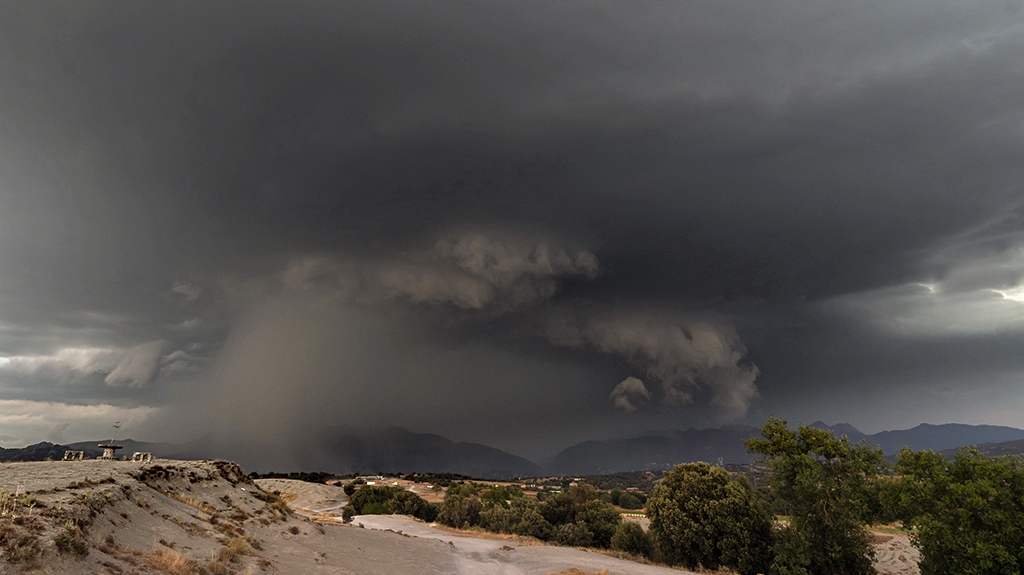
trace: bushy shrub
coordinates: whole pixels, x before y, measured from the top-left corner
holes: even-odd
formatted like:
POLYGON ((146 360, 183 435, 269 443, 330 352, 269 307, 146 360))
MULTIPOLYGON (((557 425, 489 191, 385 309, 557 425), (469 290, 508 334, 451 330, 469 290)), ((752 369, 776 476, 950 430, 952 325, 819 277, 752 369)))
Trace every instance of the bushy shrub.
POLYGON ((623 522, 618 528, 612 538, 610 545, 612 549, 626 552, 639 557, 646 557, 650 556, 653 544, 650 536, 639 524, 632 522, 623 522))
POLYGON ((553 537, 555 529, 540 513, 534 506, 523 511, 518 523, 514 527, 512 532, 518 535, 533 537, 543 540, 548 540, 553 537))
POLYGON ((451 486, 438 511, 436 521, 451 527, 464 529, 480 524, 480 516, 482 508, 479 498, 474 495, 468 495, 451 486))
POLYGON ((771 554, 771 517, 760 504, 747 482, 732 480, 724 469, 703 463, 677 465, 655 489, 648 502, 647 513, 651 521, 651 535, 659 551, 668 561, 692 568, 716 569, 723 567, 734 569, 744 575, 768 572, 771 554))
POLYGON ((594 546, 594 537, 592 533, 584 522, 579 521, 574 523, 567 523, 560 526, 557 531, 555 538, 558 543, 563 545, 581 547, 590 547, 594 546))
POLYGON ((888 507, 906 525, 919 528, 915 543, 923 554, 919 564, 922 575, 1020 573, 1024 572, 1024 459, 1018 456, 988 457, 973 449, 960 449, 952 461, 932 451, 913 452, 905 449, 900 453, 895 478, 887 492, 888 507))
POLYGON ((619 506, 623 508, 628 510, 632 510, 641 509, 642 504, 639 498, 631 494, 627 493, 622 495, 619 500, 619 506))
POLYGON ((415 494, 397 486, 388 486, 378 487, 366 486, 354 492, 350 498, 349 506, 351 506, 353 515, 374 514, 393 514, 410 515, 426 521, 433 521, 436 516, 435 508, 415 494))
POLYGON ((55 544, 60 552, 71 553, 82 556, 88 555, 88 546, 85 540, 80 527, 73 521, 69 520, 64 524, 64 529, 55 539, 55 544))
POLYGON ((555 494, 548 498, 539 507, 540 514, 556 531, 554 536, 558 542, 568 545, 608 547, 612 537, 621 522, 621 517, 611 504, 601 499, 600 495, 594 488, 587 486, 574 486, 566 493, 555 494), (570 544, 566 541, 577 541, 570 544))

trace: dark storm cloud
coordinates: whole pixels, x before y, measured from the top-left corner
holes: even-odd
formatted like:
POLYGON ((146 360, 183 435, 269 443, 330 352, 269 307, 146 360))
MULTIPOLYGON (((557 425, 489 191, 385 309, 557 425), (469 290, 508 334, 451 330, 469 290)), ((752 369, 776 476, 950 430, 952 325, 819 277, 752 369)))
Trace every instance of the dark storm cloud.
MULTIPOLYGON (((0 8, 0 314, 0 399, 17 402, 30 419, 56 398, 80 407, 169 410, 201 403, 242 410, 281 405, 264 420, 283 430, 295 419, 323 421, 375 412, 381 421, 475 437, 478 422, 504 416, 548 438, 570 439, 590 431, 712 423, 775 412, 815 420, 819 410, 871 426, 902 425, 897 416, 823 407, 831 395, 890 388, 906 401, 940 375, 946 386, 973 377, 980 389, 1004 389, 1022 369, 1008 350, 1023 332, 1024 228, 1021 224, 1024 141, 1024 19, 1019 2, 880 2, 810 6, 782 0, 770 2, 452 4, 441 8, 401 2, 214 5, 182 2, 142 9, 128 3, 31 3, 0 8), (695 318, 709 318, 718 356, 695 352, 695 318), (553 317, 570 318, 576 343, 552 339, 542 327, 553 317), (656 343, 610 338, 613 315, 656 343), (493 409, 494 390, 512 387, 524 393, 493 409), (674 392, 694 401, 689 407, 664 407, 674 392)), ((957 419, 956 406, 936 403, 915 417, 957 419)), ((998 395, 980 393, 972 416, 979 420, 998 395)), ((536 440, 493 437, 507 446, 536 450, 536 440)))

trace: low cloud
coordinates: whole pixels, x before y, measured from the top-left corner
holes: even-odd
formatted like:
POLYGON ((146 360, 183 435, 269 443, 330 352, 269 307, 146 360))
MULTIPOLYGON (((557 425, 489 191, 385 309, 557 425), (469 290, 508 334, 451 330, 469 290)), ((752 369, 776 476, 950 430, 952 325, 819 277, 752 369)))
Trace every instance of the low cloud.
POLYGON ((618 384, 613 390, 610 395, 616 407, 628 413, 635 412, 637 408, 632 401, 630 397, 639 398, 650 399, 651 395, 642 381, 634 377, 630 376, 618 384))
POLYGON ((107 348, 79 348, 67 347, 49 355, 28 355, 7 357, 0 361, 0 372, 17 377, 33 376, 63 384, 71 383, 85 376, 110 372, 116 367, 122 354, 122 350, 107 348))
POLYGON ((109 437, 110 427, 115 420, 121 422, 123 432, 128 433, 138 430, 160 410, 149 406, 126 408, 107 404, 79 405, 50 401, 0 400, 0 434, 7 437, 6 441, 12 445, 21 446, 45 440, 59 440, 63 438, 98 438, 109 437))
POLYGON ((589 348, 623 357, 632 365, 636 366, 661 383, 664 404, 679 405, 693 403, 695 391, 706 390, 711 394, 710 404, 718 408, 728 418, 739 418, 746 414, 752 401, 759 396, 755 381, 759 374, 757 366, 741 363, 745 350, 733 328, 724 322, 708 319, 670 318, 660 314, 633 313, 584 318, 560 315, 549 319, 543 329, 547 339, 556 345, 579 348, 589 348))
MULTIPOLYGON (((999 333, 1019 333, 1024 331, 1024 231, 1006 232, 1004 219, 997 219, 966 234, 954 237, 925 262, 931 273, 917 281, 846 294, 820 302, 819 308, 828 314, 841 316, 887 333, 905 337, 972 336, 999 333)), ((1019 222, 1020 216, 1016 213, 1010 222, 1019 222)))
POLYGON ((73 384, 92 376, 104 376, 104 382, 111 386, 124 387, 144 387, 155 379, 160 370, 160 364, 168 344, 163 341, 155 341, 128 348, 64 348, 50 355, 14 356, 0 359, 0 373, 19 378, 31 378, 48 380, 61 384, 73 384))
POLYGON ((547 242, 505 241, 478 234, 462 236, 454 240, 441 240, 429 249, 410 252, 399 258, 376 262, 354 262, 320 256, 304 257, 291 261, 283 274, 285 285, 306 291, 319 290, 345 303, 386 299, 405 300, 418 304, 442 305, 447 304, 469 310, 489 310, 499 312, 526 307, 552 297, 557 291, 561 279, 572 277, 595 277, 599 270, 598 258, 588 251, 571 252, 556 244, 547 242))
POLYGON ((199 299, 203 293, 201 287, 189 281, 178 280, 174 282, 171 288, 172 293, 188 302, 193 302, 199 299))
POLYGON ((125 351, 121 359, 116 366, 104 379, 107 384, 113 386, 123 386, 136 388, 145 386, 154 379, 160 368, 160 363, 167 344, 162 341, 156 341, 134 347, 125 351))

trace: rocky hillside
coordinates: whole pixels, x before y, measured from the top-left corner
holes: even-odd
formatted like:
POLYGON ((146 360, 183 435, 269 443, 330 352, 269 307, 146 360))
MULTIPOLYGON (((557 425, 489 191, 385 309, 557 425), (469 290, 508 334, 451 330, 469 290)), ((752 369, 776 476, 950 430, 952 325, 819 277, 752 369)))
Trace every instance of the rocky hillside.
MULTIPOLYGON (((209 575, 271 573, 389 573, 394 566, 374 560, 358 549, 389 548, 380 538, 394 538, 393 534, 343 527, 326 534, 323 527, 292 513, 283 499, 256 486, 236 464, 220 461, 186 461, 160 460, 144 465, 129 462, 92 460, 77 462, 0 463, 0 574, 27 572, 49 574, 129 574, 168 573, 186 575, 209 575)), ((406 541, 386 554, 389 560, 413 562, 426 551, 442 545, 438 542, 424 542, 406 541)), ((411 572, 443 573, 447 564, 411 572)), ((437 560, 444 564, 448 556, 441 554, 437 560)))

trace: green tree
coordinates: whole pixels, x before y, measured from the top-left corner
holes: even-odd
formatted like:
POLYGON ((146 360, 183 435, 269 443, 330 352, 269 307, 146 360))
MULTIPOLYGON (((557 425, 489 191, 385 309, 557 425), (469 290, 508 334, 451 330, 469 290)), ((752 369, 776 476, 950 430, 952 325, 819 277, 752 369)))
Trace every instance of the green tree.
POLYGON ((557 526, 570 522, 574 522, 574 503, 567 493, 559 493, 548 496, 540 507, 540 512, 547 521, 551 524, 557 526))
POLYGON ((723 567, 735 569, 744 575, 765 572, 770 564, 771 536, 771 517, 758 500, 748 482, 732 480, 724 469, 703 462, 677 465, 674 470, 666 473, 663 482, 655 488, 647 503, 647 514, 651 521, 650 531, 656 547, 668 561, 692 568, 716 569, 723 567))
POLYGON ((620 499, 624 492, 618 489, 612 489, 610 493, 610 502, 614 505, 620 505, 620 499))
POLYGON ((905 449, 900 453, 893 482, 885 492, 887 508, 906 525, 918 528, 914 543, 920 548, 922 555, 919 565, 922 575, 988 575, 1019 574, 1024 572, 1024 461, 1018 456, 986 457, 975 449, 960 449, 952 461, 931 451, 914 452, 905 449))
POLYGON ((512 499, 509 491, 506 487, 502 486, 500 487, 495 487, 484 492, 480 497, 482 503, 486 503, 488 502, 497 505, 507 509, 509 505, 507 500, 512 499))
POLYGON ((514 527, 518 522, 518 518, 514 510, 493 503, 489 505, 484 504, 485 508, 480 512, 480 526, 486 530, 498 533, 511 533, 514 527))
POLYGON ((611 539, 611 548, 617 550, 626 552, 639 557, 646 557, 650 556, 652 549, 652 543, 650 535, 637 523, 627 521, 620 524, 614 535, 611 539))
POLYGON ((410 515, 426 521, 433 521, 436 516, 436 508, 415 494, 400 487, 392 486, 377 487, 365 486, 351 494, 349 505, 352 509, 352 515, 371 514, 395 514, 410 515))
POLYGON ((849 575, 874 574, 871 539, 864 526, 877 518, 876 478, 883 467, 883 451, 865 442, 853 443, 847 437, 837 438, 829 431, 803 426, 791 431, 786 421, 772 417, 762 426, 761 437, 746 440, 747 451, 759 454, 772 471, 772 485, 778 496, 787 502, 792 514, 789 530, 781 532, 771 573, 849 575))
POLYGON ((545 520, 557 529, 556 539, 564 544, 570 545, 607 547, 621 520, 620 515, 610 503, 601 500, 600 495, 592 486, 574 486, 566 493, 561 493, 551 496, 539 507, 539 511, 545 520))
POLYGON ((626 493, 621 496, 619 500, 619 505, 623 508, 629 510, 633 510, 640 509, 642 506, 640 499, 632 494, 626 493))
POLYGON ((458 528, 466 528, 478 525, 480 521, 480 515, 482 507, 479 498, 473 495, 466 494, 465 490, 460 489, 453 485, 449 489, 438 511, 437 521, 448 526, 458 528))
POLYGON ((592 545, 598 547, 605 548, 609 547, 612 538, 622 521, 621 516, 611 504, 596 498, 587 501, 581 505, 577 506, 575 517, 577 523, 582 522, 592 534, 592 545))
POLYGON ((518 535, 534 537, 543 540, 549 540, 554 536, 555 530, 553 526, 542 516, 535 506, 524 510, 519 521, 513 528, 513 533, 518 535))
POLYGON ((580 521, 572 523, 567 523, 560 526, 557 530, 555 536, 555 540, 561 545, 581 547, 592 547, 594 543, 593 534, 584 522, 580 521))

